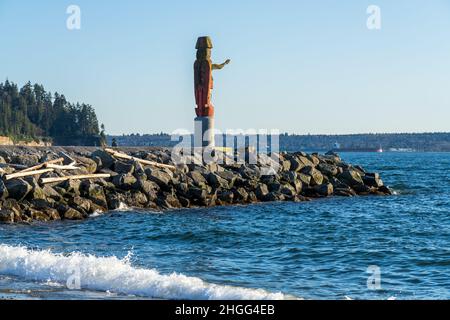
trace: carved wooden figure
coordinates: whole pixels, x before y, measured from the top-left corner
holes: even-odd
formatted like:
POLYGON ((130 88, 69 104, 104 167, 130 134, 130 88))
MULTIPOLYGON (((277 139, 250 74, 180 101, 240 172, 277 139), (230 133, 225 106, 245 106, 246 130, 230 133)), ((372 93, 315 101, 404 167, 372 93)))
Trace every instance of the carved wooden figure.
POLYGON ((213 64, 211 60, 211 49, 213 48, 211 39, 208 37, 199 37, 196 44, 197 54, 197 58, 194 64, 194 77, 196 106, 196 113, 198 117, 214 117, 214 108, 211 102, 211 92, 213 88, 213 84, 212 71, 222 69, 226 65, 230 63, 229 59, 221 64, 213 64))

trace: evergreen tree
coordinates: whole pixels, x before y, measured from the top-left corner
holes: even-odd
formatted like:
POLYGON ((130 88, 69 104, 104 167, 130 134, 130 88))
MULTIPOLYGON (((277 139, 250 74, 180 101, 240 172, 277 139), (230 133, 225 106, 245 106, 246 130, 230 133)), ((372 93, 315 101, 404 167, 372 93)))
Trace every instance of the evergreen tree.
MULTIPOLYGON (((0 83, 0 135, 23 138, 52 137, 92 137, 100 135, 99 125, 95 111, 91 105, 85 104, 73 104, 68 102, 63 94, 55 93, 53 97, 50 92, 46 92, 43 85, 27 83, 19 90, 17 85, 6 79, 5 83, 0 83)), ((102 134, 105 135, 104 130, 102 126, 102 134)))

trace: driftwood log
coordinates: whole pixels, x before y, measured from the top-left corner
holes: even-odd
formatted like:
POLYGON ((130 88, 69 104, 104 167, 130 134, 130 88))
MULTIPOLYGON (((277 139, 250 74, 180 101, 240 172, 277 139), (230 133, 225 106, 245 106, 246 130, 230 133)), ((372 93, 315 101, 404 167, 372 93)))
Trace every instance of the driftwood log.
POLYGON ((153 161, 147 160, 142 159, 125 154, 112 149, 106 148, 105 151, 109 153, 113 156, 117 158, 125 159, 129 160, 133 160, 142 164, 147 165, 148 165, 160 168, 166 168, 172 170, 176 170, 176 167, 172 165, 164 164, 153 161))
POLYGON ((5 176, 5 179, 8 180, 16 178, 20 178, 28 176, 38 175, 49 172, 53 172, 55 170, 53 169, 43 169, 39 170, 27 171, 25 172, 23 171, 11 174, 5 176))
POLYGON ((38 170, 52 164, 60 163, 64 161, 64 158, 57 158, 59 159, 50 160, 39 164, 25 169, 20 171, 21 172, 28 172, 38 170))

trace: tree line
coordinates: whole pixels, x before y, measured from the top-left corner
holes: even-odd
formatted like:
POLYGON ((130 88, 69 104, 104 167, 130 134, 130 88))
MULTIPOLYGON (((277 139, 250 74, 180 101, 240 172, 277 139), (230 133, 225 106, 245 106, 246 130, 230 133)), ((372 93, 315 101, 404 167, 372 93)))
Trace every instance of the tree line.
POLYGON ((0 135, 8 136, 14 138, 35 138, 58 137, 83 137, 104 135, 104 132, 99 130, 99 125, 95 111, 91 105, 83 103, 69 103, 63 94, 47 92, 42 85, 38 84, 33 85, 29 82, 19 89, 16 84, 7 80, 3 83, 0 83, 0 135))

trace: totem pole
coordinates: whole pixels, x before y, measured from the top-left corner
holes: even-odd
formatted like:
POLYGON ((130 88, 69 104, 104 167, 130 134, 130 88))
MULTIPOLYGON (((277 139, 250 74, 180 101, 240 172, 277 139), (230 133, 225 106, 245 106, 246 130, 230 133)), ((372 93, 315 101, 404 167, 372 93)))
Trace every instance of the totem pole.
POLYGON ((199 37, 196 44, 197 54, 197 58, 194 64, 194 75, 196 108, 195 129, 195 136, 196 146, 207 147, 214 147, 214 107, 211 102, 211 92, 213 88, 213 84, 212 71, 222 69, 226 65, 230 63, 229 59, 221 64, 213 64, 211 61, 211 49, 213 48, 211 39, 208 37, 199 37))

